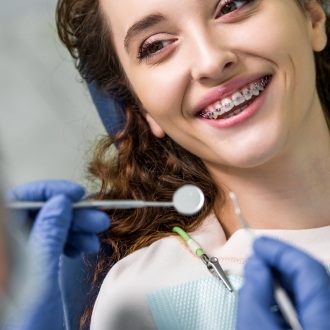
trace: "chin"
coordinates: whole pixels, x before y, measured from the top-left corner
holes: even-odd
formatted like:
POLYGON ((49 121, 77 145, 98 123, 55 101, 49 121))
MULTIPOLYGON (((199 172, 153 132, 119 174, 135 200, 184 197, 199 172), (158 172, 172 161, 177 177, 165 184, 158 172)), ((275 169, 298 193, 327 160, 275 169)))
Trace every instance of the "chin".
POLYGON ((235 154, 231 163, 232 166, 237 168, 248 169, 259 168, 263 166, 268 166, 279 157, 280 152, 281 148, 277 145, 267 146, 263 145, 263 146, 256 144, 256 148, 247 147, 243 148, 240 153, 239 148, 236 149, 236 154, 235 154))

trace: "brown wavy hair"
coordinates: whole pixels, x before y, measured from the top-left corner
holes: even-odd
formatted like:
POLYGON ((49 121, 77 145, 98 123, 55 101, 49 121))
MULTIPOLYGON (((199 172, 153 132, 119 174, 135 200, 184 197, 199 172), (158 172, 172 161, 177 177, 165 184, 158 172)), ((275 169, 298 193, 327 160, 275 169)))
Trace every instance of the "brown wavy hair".
MULTIPOLYGON (((96 146, 94 156, 89 165, 89 172, 100 184, 97 199, 134 199, 170 201, 175 190, 184 184, 194 184, 201 188, 205 196, 204 209, 197 216, 189 217, 178 214, 171 208, 146 208, 130 210, 116 210, 108 212, 112 219, 112 227, 101 235, 102 247, 98 257, 99 262, 96 271, 95 279, 103 277, 114 263, 137 249, 147 246, 161 238, 170 235, 173 226, 177 225, 188 231, 196 230, 200 223, 212 209, 215 200, 224 201, 224 194, 222 188, 216 185, 200 159, 184 149, 168 137, 161 139, 155 138, 139 108, 138 103, 131 91, 124 72, 113 46, 111 28, 107 23, 97 0, 59 0, 57 6, 57 27, 60 38, 66 46, 74 59, 75 65, 84 80, 89 83, 96 82, 102 91, 111 94, 122 104, 126 117, 126 124, 123 130, 112 136, 107 136, 101 139, 96 146)), ((330 43, 328 43, 325 50, 315 55, 318 94, 323 105, 326 117, 329 123, 330 95, 328 86, 330 71, 330 43)), ((327 34, 330 37, 330 24, 328 19, 326 24, 327 34)), ((302 5, 312 0, 296 0, 302 5)), ((323 0, 323 5, 329 5, 327 0, 323 0)))

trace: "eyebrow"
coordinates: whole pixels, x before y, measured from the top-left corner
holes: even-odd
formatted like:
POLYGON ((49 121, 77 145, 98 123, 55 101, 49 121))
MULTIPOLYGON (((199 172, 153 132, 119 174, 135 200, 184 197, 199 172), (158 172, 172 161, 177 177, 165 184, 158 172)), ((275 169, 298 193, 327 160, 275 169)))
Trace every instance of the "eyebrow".
POLYGON ((164 16, 156 14, 152 15, 150 15, 143 18, 132 25, 128 30, 125 37, 124 42, 124 46, 126 50, 127 51, 128 51, 131 41, 135 36, 141 32, 162 22, 166 19, 164 16))

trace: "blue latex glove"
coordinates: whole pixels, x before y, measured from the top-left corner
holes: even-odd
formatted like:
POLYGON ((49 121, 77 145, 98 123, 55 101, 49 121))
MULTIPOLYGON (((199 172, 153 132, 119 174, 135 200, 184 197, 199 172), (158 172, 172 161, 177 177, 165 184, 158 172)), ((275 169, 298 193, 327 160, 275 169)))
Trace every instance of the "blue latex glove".
POLYGON ((274 299, 273 284, 273 280, 274 274, 281 284, 291 297, 296 309, 299 319, 304 330, 326 330, 330 329, 330 278, 325 269, 319 262, 303 252, 278 240, 262 237, 255 240, 254 245, 254 255, 250 257, 245 268, 245 283, 238 295, 239 299, 238 303, 237 326, 237 330, 264 329, 271 330, 288 329, 284 325, 284 320, 279 312, 272 312, 271 309, 276 303, 274 299))
POLYGON ((99 242, 97 234, 108 228, 110 224, 108 216, 104 212, 94 209, 73 209, 71 204, 80 200, 84 194, 83 187, 68 181, 46 181, 30 183, 14 188, 7 193, 7 199, 14 200, 37 201, 47 201, 38 212, 32 211, 22 212, 25 214, 12 214, 23 221, 35 216, 29 238, 29 244, 34 252, 33 256, 36 260, 36 266, 33 270, 33 274, 40 283, 44 283, 45 287, 36 304, 28 306, 27 317, 19 329, 63 329, 63 310, 58 276, 60 257, 63 251, 68 256, 77 256, 83 253, 96 253, 99 248, 99 242))

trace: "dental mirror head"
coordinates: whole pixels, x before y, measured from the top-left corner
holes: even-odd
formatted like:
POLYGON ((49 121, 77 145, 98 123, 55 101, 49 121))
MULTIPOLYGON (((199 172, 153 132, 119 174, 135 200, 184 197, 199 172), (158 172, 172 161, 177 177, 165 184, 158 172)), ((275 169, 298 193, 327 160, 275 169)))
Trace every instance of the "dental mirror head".
POLYGON ((184 215, 191 215, 195 214, 201 210, 203 206, 204 202, 204 195, 201 189, 193 185, 189 184, 183 186, 176 190, 174 194, 172 199, 173 205, 177 212, 184 215))

